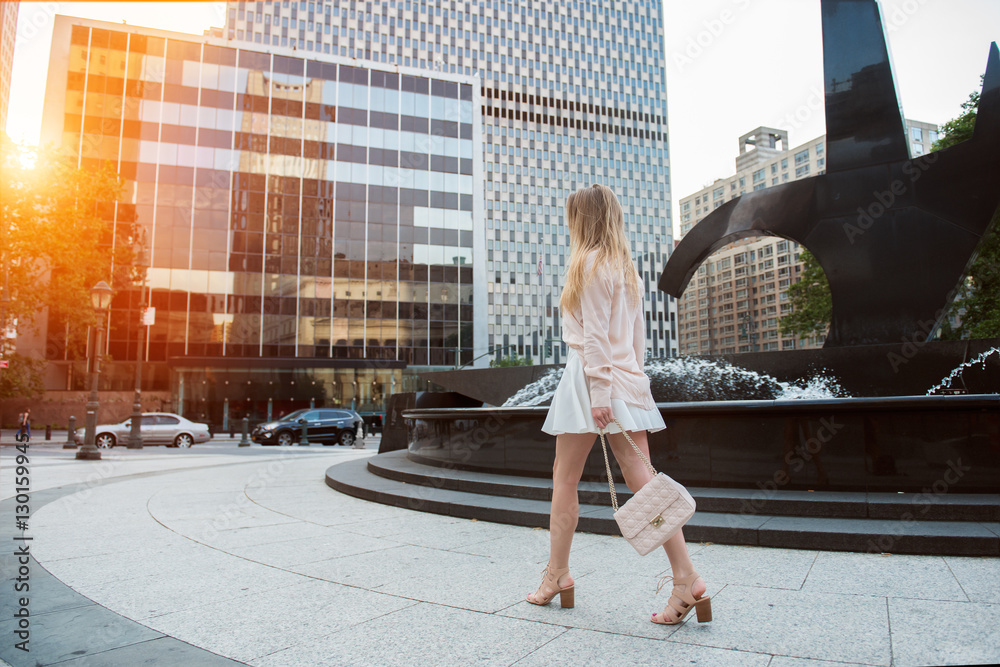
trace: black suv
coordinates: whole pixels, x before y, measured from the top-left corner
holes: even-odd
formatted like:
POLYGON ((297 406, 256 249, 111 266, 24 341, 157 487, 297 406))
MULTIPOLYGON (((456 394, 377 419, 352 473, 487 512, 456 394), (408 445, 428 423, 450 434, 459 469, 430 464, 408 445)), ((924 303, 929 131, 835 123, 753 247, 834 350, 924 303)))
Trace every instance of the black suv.
POLYGON ((315 408, 298 410, 277 420, 260 424, 254 428, 251 437, 253 441, 262 445, 274 445, 285 446, 297 444, 301 437, 302 428, 300 420, 305 420, 308 427, 307 437, 309 441, 330 445, 336 444, 352 446, 362 431, 363 420, 357 412, 349 409, 315 408))

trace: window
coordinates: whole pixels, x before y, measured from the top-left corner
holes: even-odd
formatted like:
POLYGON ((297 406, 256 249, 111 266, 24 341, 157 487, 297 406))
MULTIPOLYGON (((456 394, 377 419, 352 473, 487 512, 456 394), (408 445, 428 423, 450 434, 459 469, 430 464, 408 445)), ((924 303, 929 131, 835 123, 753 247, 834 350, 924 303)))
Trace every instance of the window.
POLYGON ((808 162, 809 158, 809 152, 808 148, 794 155, 795 165, 799 165, 803 163, 808 162))
POLYGON ((796 178, 801 177, 809 173, 810 169, 809 164, 805 164, 800 167, 796 167, 796 178))
POLYGON ((923 137, 922 128, 916 127, 911 127, 911 134, 913 141, 918 142, 923 142, 923 137))
POLYGON ((816 144, 815 151, 817 155, 822 154, 824 151, 824 142, 820 142, 816 144))
POLYGON ((753 182, 755 185, 764 181, 765 179, 765 169, 761 169, 754 172, 752 176, 753 182))
POLYGON ((724 187, 717 187, 713 192, 713 200, 721 199, 724 195, 724 187))
POLYGON ((913 143, 912 146, 913 149, 912 154, 915 156, 919 156, 924 154, 923 144, 917 143, 913 143))
POLYGON ((788 167, 788 160, 787 158, 783 158, 781 162, 781 169, 785 171, 788 167))
POLYGON ((933 130, 928 130, 928 140, 932 145, 937 142, 939 137, 937 131, 933 130))

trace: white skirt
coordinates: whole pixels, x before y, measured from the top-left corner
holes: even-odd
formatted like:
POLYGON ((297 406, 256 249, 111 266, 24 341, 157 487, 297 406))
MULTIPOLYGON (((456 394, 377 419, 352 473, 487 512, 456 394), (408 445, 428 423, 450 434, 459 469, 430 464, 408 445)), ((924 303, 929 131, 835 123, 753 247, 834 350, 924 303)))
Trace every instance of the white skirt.
MULTIPOLYGON (((549 435, 557 435, 565 433, 598 433, 599 429, 593 419, 591 412, 591 404, 588 379, 585 374, 582 363, 576 351, 570 348, 564 372, 555 392, 545 421, 541 430, 549 435)), ((655 432, 665 428, 665 424, 658 409, 646 409, 625 403, 622 399, 611 399, 611 406, 614 415, 628 432, 643 431, 655 432)), ((608 433, 620 432, 617 426, 613 421, 604 431, 608 433)))

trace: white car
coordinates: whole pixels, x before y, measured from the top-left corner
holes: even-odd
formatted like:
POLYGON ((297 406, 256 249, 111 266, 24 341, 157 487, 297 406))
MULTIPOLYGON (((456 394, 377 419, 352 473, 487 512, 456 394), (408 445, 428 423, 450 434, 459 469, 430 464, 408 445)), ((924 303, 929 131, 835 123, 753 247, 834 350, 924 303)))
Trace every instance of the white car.
MULTIPOLYGON (((204 443, 212 437, 207 424, 193 422, 173 413, 142 413, 141 432, 143 445, 163 445, 186 448, 198 443, 204 443)), ((127 446, 131 430, 131 417, 120 423, 109 425, 97 425, 95 443, 98 448, 111 448, 117 445, 127 446)), ((84 440, 85 428, 79 428, 75 432, 74 436, 77 443, 82 444, 84 440)))

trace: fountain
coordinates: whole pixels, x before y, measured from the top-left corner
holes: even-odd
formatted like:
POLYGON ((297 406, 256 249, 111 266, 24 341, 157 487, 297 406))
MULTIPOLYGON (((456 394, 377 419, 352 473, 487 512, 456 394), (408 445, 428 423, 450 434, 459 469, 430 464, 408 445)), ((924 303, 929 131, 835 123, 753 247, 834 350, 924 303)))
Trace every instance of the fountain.
MULTIPOLYGON (((688 540, 766 546, 952 555, 1000 555, 1000 340, 928 342, 949 290, 953 289, 996 209, 1000 176, 1000 57, 992 45, 973 140, 923 157, 921 180, 907 180, 893 206, 855 230, 857 201, 888 189, 911 168, 878 7, 874 0, 822 0, 828 159, 827 174, 753 192, 726 203, 700 222, 676 248, 661 277, 660 288, 678 297, 701 261, 727 242, 760 234, 783 235, 811 249, 825 268, 833 293, 833 325, 825 349, 655 360, 645 366, 667 428, 648 437, 653 465, 686 484, 698 502, 698 512, 684 530, 688 540)), ((427 380, 491 407, 446 407, 441 396, 437 407, 419 408, 420 397, 392 397, 419 407, 398 410, 405 449, 331 467, 326 476, 327 485, 357 497, 431 512, 533 526, 547 526, 555 439, 540 430, 562 369, 533 367, 423 373, 427 380)), ((615 534, 600 449, 596 447, 584 468, 579 530, 615 534)))

